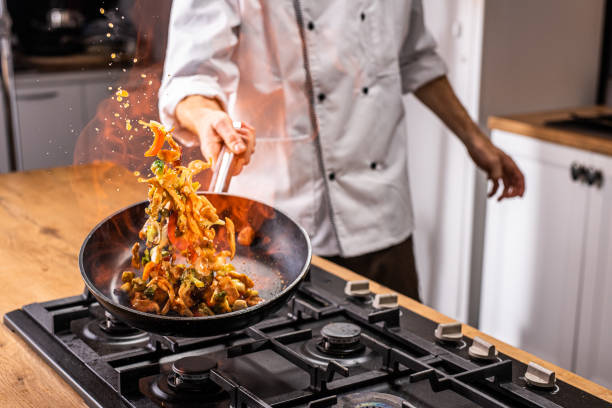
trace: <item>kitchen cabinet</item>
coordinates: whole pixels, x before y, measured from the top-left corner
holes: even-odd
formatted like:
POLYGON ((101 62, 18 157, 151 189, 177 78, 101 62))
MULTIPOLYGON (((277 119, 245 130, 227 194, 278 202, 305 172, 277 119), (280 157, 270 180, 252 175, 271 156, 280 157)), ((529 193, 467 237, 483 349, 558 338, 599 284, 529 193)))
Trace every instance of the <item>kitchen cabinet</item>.
POLYGON ((20 132, 16 139, 18 155, 18 170, 26 170, 71 165, 75 146, 81 131, 95 114, 98 104, 111 94, 107 87, 117 79, 117 75, 109 71, 48 74, 21 74, 16 77, 17 108, 20 132))
POLYGON ((612 355, 610 351, 612 347, 612 302, 612 157, 594 154, 589 164, 603 173, 603 183, 601 189, 589 189, 589 200, 584 247, 584 267, 582 287, 582 301, 579 306, 575 363, 575 371, 581 375, 605 386, 612 388, 612 355))
POLYGON ((612 268, 612 218, 609 210, 612 204, 612 157, 542 141, 504 131, 494 130, 492 136, 494 142, 514 158, 526 177, 526 192, 523 199, 499 203, 490 201, 487 206, 480 315, 480 329, 563 367, 574 371, 608 387, 612 386, 612 358, 605 350, 612 346, 612 332, 606 329, 612 322, 612 276, 607 276, 612 268), (603 183, 587 184, 587 177, 595 174, 595 170, 601 170, 603 183), (572 177, 572 165, 575 170, 585 169, 586 176, 576 172, 577 180, 572 177))
POLYGON ((72 157, 75 144, 83 125, 84 108, 81 102, 81 85, 64 85, 62 86, 41 87, 17 90, 17 100, 20 134, 19 140, 21 145, 22 159, 22 166, 24 170, 39 168, 52 167, 72 164, 72 157))

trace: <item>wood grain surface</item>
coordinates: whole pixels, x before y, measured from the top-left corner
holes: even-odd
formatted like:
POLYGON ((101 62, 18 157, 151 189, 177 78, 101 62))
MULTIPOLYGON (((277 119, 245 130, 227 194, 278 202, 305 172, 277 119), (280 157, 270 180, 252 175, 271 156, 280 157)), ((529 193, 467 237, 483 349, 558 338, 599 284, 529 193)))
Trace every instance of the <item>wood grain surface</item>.
MULTIPOLYGON (((99 221, 111 213, 135 202, 140 201, 145 197, 145 188, 136 182, 134 176, 127 171, 109 164, 92 165, 0 175, 0 215, 5 233, 0 235, 0 311, 2 315, 23 305, 82 293, 83 285, 78 268, 78 252, 85 236, 99 221)), ((85 407, 84 403, 77 393, 23 341, 2 324, 0 330, 0 407, 85 407)), ((524 362, 535 361, 556 371, 558 378, 612 402, 612 391, 483 334, 473 328, 464 325, 464 332, 468 337, 480 336, 497 345, 499 350, 524 362)), ((453 320, 426 306, 400 295, 400 305, 438 322, 448 322, 453 320)), ((354 273, 315 256, 313 263, 347 280, 364 278, 354 273)), ((375 292, 389 292, 389 290, 373 282, 372 287, 375 292)))
POLYGON ((570 119, 573 113, 586 117, 612 114, 612 108, 604 106, 590 106, 592 107, 572 108, 543 112, 502 116, 493 116, 488 119, 488 128, 493 129, 498 129, 566 146, 608 155, 612 155, 612 137, 601 132, 592 132, 555 127, 546 125, 546 122, 570 119))

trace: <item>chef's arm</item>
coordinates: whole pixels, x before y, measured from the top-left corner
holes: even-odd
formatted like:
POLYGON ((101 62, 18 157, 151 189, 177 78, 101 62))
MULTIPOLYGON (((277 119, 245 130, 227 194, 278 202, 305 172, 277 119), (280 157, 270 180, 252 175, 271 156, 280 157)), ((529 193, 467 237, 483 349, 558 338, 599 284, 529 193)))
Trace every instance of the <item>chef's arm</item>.
POLYGON ((235 0, 182 0, 173 2, 162 84, 159 91, 160 118, 165 125, 181 130, 185 129, 198 136, 202 153, 207 160, 215 160, 224 144, 237 155, 236 174, 240 171, 242 165, 247 164, 254 145, 254 130, 245 124, 238 130, 234 129, 232 120, 226 112, 228 104, 228 96, 236 92, 239 79, 238 67, 231 58, 238 43, 237 31, 241 23, 239 2, 235 0))
POLYGON ((508 155, 493 145, 489 138, 485 135, 471 118, 466 110, 455 94, 446 76, 440 76, 424 84, 414 91, 415 96, 439 117, 452 132, 462 141, 476 165, 486 172, 489 178, 494 183, 489 196, 494 195, 498 189, 499 181, 503 181, 504 189, 498 200, 523 195, 525 188, 524 176, 515 163, 508 155))

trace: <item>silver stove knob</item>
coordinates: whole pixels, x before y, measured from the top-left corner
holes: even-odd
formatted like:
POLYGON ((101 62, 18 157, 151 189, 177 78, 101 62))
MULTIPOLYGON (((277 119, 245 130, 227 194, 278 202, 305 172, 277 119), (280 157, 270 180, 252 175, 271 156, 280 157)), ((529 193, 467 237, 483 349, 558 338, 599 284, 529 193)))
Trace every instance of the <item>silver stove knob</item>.
POLYGON ((460 342, 462 339, 462 324, 458 322, 439 324, 435 330, 434 334, 436 338, 443 341, 454 342, 460 342))
POLYGON ((347 281, 344 289, 344 293, 348 296, 357 297, 366 297, 371 293, 370 288, 370 284, 368 280, 360 280, 358 281, 347 281))
POLYGON ((526 372, 524 377, 526 382, 530 385, 535 387, 549 389, 555 387, 556 380, 556 376, 554 371, 545 368, 534 362, 529 362, 526 372))
POLYGON ((389 308, 393 308, 398 307, 398 298, 397 294, 390 293, 386 294, 376 294, 373 301, 372 306, 377 309, 389 308))
POLYGON ((474 337, 472 346, 468 350, 469 356, 475 359, 482 360, 496 360, 498 353, 494 345, 490 343, 479 337, 474 337))

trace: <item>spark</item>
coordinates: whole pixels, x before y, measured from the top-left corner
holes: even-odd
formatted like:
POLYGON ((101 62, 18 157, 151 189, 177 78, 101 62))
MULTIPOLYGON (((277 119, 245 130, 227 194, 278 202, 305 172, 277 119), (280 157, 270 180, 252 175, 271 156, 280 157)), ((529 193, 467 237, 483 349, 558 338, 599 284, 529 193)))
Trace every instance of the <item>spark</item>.
POLYGON ((99 10, 100 14, 104 14, 105 12, 104 8, 100 8, 99 10))
POLYGON ((113 28, 114 26, 114 24, 110 22, 109 21, 108 26, 109 28, 113 28))
POLYGON ((110 38, 111 36, 110 32, 109 34, 108 32, 106 35, 107 38, 110 38))

